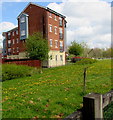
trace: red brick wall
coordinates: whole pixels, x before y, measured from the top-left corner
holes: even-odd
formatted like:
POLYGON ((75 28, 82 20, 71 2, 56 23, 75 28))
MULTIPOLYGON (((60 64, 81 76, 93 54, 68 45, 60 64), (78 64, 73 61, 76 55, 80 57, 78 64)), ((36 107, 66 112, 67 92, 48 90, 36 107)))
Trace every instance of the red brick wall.
MULTIPOLYGON (((47 22, 46 11, 45 9, 35 5, 31 4, 22 12, 28 14, 29 15, 28 18, 28 23, 29 35, 31 35, 35 32, 42 32, 43 34, 43 30, 46 29, 47 22)), ((19 27, 19 24, 18 25, 19 27)), ((47 33, 47 30, 46 31, 47 33)))
POLYGON ((63 41, 63 45, 64 43, 64 36, 63 39, 61 39, 63 40, 59 39, 59 29, 62 28, 63 34, 64 35, 64 18, 62 18, 63 20, 63 26, 61 26, 63 27, 59 26, 59 16, 56 15, 52 13, 51 12, 52 17, 49 17, 49 12, 47 12, 48 16, 48 43, 51 38, 53 42, 53 47, 52 45, 51 50, 60 50, 60 46, 59 45, 60 45, 60 41, 62 41, 63 41), (55 40, 58 40, 58 44, 58 48, 55 48, 55 40), (52 32, 49 31, 50 27, 49 29, 49 24, 53 25, 52 26, 52 32), (57 29, 57 34, 55 34, 54 26, 55 27, 56 25, 57 29), (55 21, 55 16, 56 16, 56 20, 55 21))
POLYGON ((33 67, 41 67, 41 61, 39 60, 2 60, 2 64, 14 64, 21 65, 25 65, 33 67))

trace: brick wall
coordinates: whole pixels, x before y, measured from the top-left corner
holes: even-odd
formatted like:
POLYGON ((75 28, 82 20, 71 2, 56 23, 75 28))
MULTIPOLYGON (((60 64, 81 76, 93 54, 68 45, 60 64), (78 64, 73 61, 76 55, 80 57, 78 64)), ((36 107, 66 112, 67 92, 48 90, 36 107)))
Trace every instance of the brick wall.
POLYGON ((21 65, 25 65, 33 67, 41 67, 41 61, 40 60, 36 60, 22 59, 9 59, 11 60, 7 59, 3 59, 2 62, 2 64, 14 64, 21 65))

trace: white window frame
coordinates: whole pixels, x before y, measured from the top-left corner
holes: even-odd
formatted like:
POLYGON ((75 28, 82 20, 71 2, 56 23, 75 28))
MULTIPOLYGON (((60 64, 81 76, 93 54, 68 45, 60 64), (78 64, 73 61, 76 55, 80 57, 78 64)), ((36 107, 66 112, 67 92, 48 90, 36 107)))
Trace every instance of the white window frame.
POLYGON ((53 45, 53 41, 54 40, 50 39, 50 47, 54 46, 53 45))
POLYGON ((57 26, 55 26, 54 29, 55 34, 57 35, 57 26))
POLYGON ((14 36, 14 30, 12 33, 12 36, 14 36))
POLYGON ((58 55, 56 55, 55 58, 56 61, 58 61, 58 55))
POLYGON ((60 60, 63 61, 63 55, 60 55, 60 60))
POLYGON ((52 26, 53 25, 49 24, 49 32, 52 32, 52 26))
POLYGON ((11 35, 11 32, 8 32, 8 36, 11 35))
POLYGON ((60 41, 60 47, 63 47, 63 41, 60 41))
POLYGON ((57 16, 55 14, 54 19, 56 22, 57 20, 57 16))
POLYGON ((21 23, 24 23, 25 21, 25 17, 24 16, 20 18, 21 23))
POLYGON ((55 40, 55 48, 58 48, 58 40, 55 40))
POLYGON ((59 19, 59 25, 61 23, 63 27, 63 20, 60 16, 59 19))
POLYGON ((16 35, 18 35, 18 30, 16 30, 16 35))
POLYGON ((11 40, 8 40, 8 44, 11 44, 11 40))
POLYGON ((63 33, 63 29, 61 28, 59 28, 59 33, 63 34, 61 33, 63 33))
POLYGON ((25 36, 25 30, 21 30, 21 36, 25 36))

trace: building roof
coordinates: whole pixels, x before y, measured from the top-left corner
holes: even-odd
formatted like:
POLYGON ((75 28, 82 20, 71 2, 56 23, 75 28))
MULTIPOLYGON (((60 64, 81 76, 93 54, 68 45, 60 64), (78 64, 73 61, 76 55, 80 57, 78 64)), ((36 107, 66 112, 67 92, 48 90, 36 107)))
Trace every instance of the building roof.
POLYGON ((18 15, 17 20, 20 16, 25 10, 28 6, 32 4, 33 5, 40 7, 46 10, 59 16, 65 18, 65 16, 51 9, 47 7, 41 6, 37 4, 35 4, 31 2, 24 8, 24 10, 18 15))
POLYGON ((16 27, 14 28, 2 33, 3 36, 5 36, 5 33, 8 32, 14 31, 18 29, 18 27, 16 27))

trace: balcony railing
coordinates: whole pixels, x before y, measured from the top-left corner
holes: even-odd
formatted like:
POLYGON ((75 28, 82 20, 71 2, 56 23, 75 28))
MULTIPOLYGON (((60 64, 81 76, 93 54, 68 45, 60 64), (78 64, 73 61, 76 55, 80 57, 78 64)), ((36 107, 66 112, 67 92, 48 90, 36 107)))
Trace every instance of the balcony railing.
POLYGON ((63 34, 61 33, 59 33, 59 39, 63 39, 63 34))
POLYGON ((59 26, 62 27, 63 25, 63 23, 61 19, 59 22, 59 26))
POLYGON ((8 43, 8 47, 11 47, 11 43, 8 43))
POLYGON ((63 52, 64 50, 63 46, 60 46, 60 52, 63 52))
POLYGON ((11 35, 8 35, 8 40, 11 39, 11 35))

